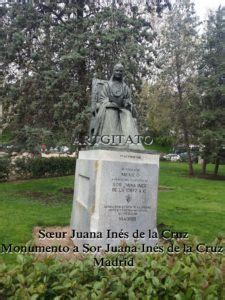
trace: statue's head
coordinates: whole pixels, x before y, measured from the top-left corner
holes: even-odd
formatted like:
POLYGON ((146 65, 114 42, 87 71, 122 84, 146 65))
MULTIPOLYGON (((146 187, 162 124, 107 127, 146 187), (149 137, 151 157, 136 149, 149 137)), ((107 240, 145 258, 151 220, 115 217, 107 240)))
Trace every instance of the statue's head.
POLYGON ((114 67, 113 69, 113 73, 112 78, 117 80, 121 81, 123 80, 124 72, 124 68, 122 64, 121 63, 117 63, 114 67))

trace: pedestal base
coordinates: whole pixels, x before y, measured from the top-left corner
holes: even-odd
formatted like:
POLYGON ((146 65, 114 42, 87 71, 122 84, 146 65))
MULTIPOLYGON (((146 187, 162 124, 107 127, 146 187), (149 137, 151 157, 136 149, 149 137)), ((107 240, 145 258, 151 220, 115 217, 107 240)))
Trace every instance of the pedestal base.
POLYGON ((145 237, 138 239, 138 243, 143 243, 147 245, 154 245, 157 241, 156 215, 157 205, 158 178, 159 166, 159 155, 140 152, 134 152, 102 150, 90 150, 86 151, 80 151, 76 166, 75 186, 72 215, 71 220, 71 228, 76 232, 82 233, 83 238, 74 238, 73 243, 81 247, 85 243, 92 245, 100 245, 105 250, 108 244, 113 245, 119 245, 123 239, 128 244, 135 242, 137 235, 133 236, 134 232, 143 232, 145 237), (90 238, 90 232, 98 233, 98 237, 90 238))

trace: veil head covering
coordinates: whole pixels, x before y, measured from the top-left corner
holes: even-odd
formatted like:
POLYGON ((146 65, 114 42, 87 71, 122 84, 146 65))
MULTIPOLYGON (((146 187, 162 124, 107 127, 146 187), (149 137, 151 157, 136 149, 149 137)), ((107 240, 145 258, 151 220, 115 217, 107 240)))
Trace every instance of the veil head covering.
POLYGON ((115 64, 113 68, 113 72, 114 71, 119 68, 123 69, 124 71, 124 65, 123 67, 122 63, 118 62, 120 63, 115 64))

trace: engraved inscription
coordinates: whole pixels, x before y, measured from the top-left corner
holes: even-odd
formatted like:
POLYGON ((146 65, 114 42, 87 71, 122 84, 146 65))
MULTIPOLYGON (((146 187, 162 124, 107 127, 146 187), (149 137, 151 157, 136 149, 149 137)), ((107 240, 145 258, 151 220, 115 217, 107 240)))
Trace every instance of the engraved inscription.
POLYGON ((117 217, 119 221, 135 222, 140 214, 142 215, 151 209, 149 204, 150 202, 148 198, 149 197, 148 186, 149 178, 148 172, 145 172, 143 168, 138 167, 126 167, 120 166, 110 179, 110 190, 114 196, 114 203, 110 203, 110 205, 104 205, 104 209, 110 213, 113 213, 115 217, 117 217), (148 203, 148 205, 145 204, 148 203))

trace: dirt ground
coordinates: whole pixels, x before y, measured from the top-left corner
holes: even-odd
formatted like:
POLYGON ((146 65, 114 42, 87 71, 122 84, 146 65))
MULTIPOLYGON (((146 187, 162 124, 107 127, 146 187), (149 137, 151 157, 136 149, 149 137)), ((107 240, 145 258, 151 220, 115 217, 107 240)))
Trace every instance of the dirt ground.
POLYGON ((33 235, 34 245, 37 246, 45 246, 43 247, 51 246, 55 246, 59 247, 57 248, 58 250, 60 246, 61 251, 62 252, 58 251, 55 253, 51 252, 47 253, 36 253, 37 258, 41 259, 45 259, 47 257, 56 257, 61 260, 72 260, 81 258, 81 254, 73 252, 74 245, 71 239, 70 238, 71 234, 71 230, 69 226, 65 227, 60 227, 54 226, 56 227, 34 227, 33 230, 33 235), (39 232, 40 230, 46 234, 47 232, 54 233, 54 236, 60 236, 60 232, 62 237, 64 236, 64 238, 56 238, 58 237, 50 238, 44 237, 42 236, 44 235, 39 232), (64 249, 68 249, 69 247, 69 252, 65 253, 66 252, 62 250, 64 249))

